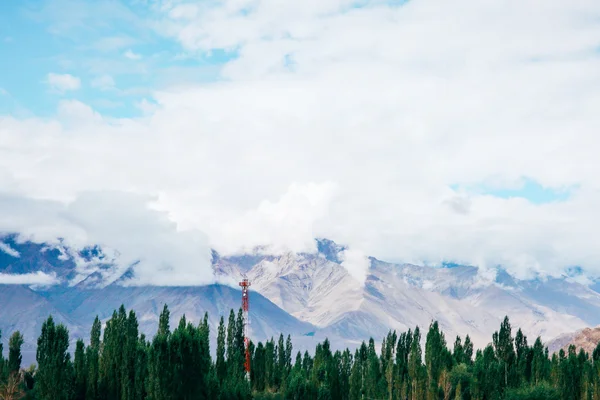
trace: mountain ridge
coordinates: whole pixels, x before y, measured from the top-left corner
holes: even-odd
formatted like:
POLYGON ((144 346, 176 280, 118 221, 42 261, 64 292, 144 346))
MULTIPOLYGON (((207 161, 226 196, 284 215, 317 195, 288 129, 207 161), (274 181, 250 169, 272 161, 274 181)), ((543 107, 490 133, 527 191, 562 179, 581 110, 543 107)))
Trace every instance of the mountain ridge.
MULTIPOLYGON (((325 336, 334 337, 341 347, 373 337, 377 340, 393 329, 400 331, 418 326, 425 327, 435 319, 450 338, 456 335, 470 335, 476 345, 485 346, 505 315, 531 337, 540 336, 545 340, 576 330, 600 324, 600 294, 589 287, 563 278, 520 280, 498 267, 493 275, 482 276, 477 267, 452 264, 449 268, 390 263, 369 256, 369 270, 364 282, 359 281, 350 274, 343 264, 343 253, 347 248, 327 239, 317 239, 315 252, 271 254, 263 247, 252 253, 224 256, 213 250, 212 256, 215 284, 200 286, 127 286, 128 282, 135 276, 135 265, 128 266, 114 282, 105 283, 106 271, 114 269, 97 245, 78 251, 28 242, 20 243, 15 236, 4 236, 0 240, 8 246, 12 255, 0 250, 0 273, 27 273, 38 271, 55 274, 60 279, 60 284, 34 289, 23 285, 21 294, 26 300, 20 306, 6 296, 5 301, 14 308, 28 309, 29 304, 36 304, 38 310, 56 313, 73 328, 73 333, 85 337, 80 327, 89 325, 96 314, 106 319, 121 304, 138 312, 144 330, 151 335, 162 305, 167 303, 172 311, 172 325, 184 312, 191 321, 202 317, 202 310, 210 312, 212 330, 216 329, 218 318, 230 308, 238 308, 241 294, 235 285, 243 275, 251 280, 251 318, 257 339, 261 340, 280 331, 306 340, 308 332, 316 338, 325 336)), ((28 325, 14 316, 4 315, 5 320, 18 321, 4 326, 0 315, 0 328, 6 341, 7 329, 25 329, 31 342, 36 325, 28 325)), ((37 325, 42 316, 35 313, 37 325)))

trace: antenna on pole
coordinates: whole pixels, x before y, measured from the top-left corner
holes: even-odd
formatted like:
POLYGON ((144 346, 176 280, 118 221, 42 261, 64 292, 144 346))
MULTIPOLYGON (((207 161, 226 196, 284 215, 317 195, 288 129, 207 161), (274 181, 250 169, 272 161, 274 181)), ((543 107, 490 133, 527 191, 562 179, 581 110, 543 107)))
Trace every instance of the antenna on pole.
POLYGON ((242 276, 243 280, 238 284, 242 289, 242 307, 244 322, 244 330, 243 328, 244 336, 245 354, 244 369, 246 374, 246 378, 250 381, 250 351, 249 346, 250 342, 249 335, 249 327, 250 323, 249 314, 249 291, 248 289, 251 284, 245 275, 242 276))

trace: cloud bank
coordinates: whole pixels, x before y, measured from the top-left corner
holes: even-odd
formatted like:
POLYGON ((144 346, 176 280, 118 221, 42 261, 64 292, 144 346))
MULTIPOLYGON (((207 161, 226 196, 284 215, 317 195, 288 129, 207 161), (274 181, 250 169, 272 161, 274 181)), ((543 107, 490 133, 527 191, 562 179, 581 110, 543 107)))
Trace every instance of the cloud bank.
POLYGON ((202 2, 157 4, 151 26, 192 55, 201 56, 216 50, 234 51, 235 56, 223 63, 219 81, 200 84, 187 82, 155 88, 143 117, 108 118, 80 101, 61 102, 53 118, 0 116, 0 185, 23 217, 15 217, 2 207, 0 227, 50 239, 55 233, 78 243, 100 241, 121 252, 126 261, 145 256, 145 267, 140 266, 140 282, 198 279, 205 273, 209 246, 227 254, 263 243, 293 249, 311 248, 314 237, 328 237, 364 254, 392 261, 434 264, 449 261, 487 267, 502 265, 522 278, 536 274, 560 274, 566 267, 581 266, 589 275, 600 276, 600 251, 594 238, 600 218, 597 206, 600 197, 600 137, 600 58, 598 50, 600 3, 591 0, 518 2, 416 0, 404 3, 370 1, 357 8, 342 0, 275 2, 228 1, 209 7, 202 2), (481 185, 502 189, 513 188, 525 178, 551 190, 573 188, 565 200, 538 204, 520 196, 509 198, 460 189, 481 185), (105 193, 129 193, 145 200, 114 199, 105 193))

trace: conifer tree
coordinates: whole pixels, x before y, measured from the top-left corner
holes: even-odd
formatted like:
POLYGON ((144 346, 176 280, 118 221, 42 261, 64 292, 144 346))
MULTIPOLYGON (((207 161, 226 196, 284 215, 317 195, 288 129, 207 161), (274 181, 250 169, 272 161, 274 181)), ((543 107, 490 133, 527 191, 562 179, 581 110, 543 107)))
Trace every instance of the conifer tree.
POLYGON ((8 374, 17 374, 21 367, 22 357, 21 348, 24 342, 23 336, 19 331, 15 331, 11 336, 9 340, 9 347, 8 370, 8 374))

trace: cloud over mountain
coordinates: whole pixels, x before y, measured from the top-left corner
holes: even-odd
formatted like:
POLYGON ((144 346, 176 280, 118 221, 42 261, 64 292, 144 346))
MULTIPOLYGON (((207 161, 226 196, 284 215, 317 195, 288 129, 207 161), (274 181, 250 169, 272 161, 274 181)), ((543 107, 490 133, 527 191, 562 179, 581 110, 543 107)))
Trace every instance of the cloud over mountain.
MULTIPOLYGON (((340 0, 286 2, 283 6, 272 2, 226 1, 209 8, 201 2, 161 3, 152 8, 147 26, 179 50, 178 57, 200 58, 223 53, 216 79, 201 82, 176 72, 147 89, 149 106, 143 115, 112 116, 95 110, 84 99, 61 102, 54 117, 8 114, 0 116, 0 186, 9 205, 0 212, 1 229, 50 239, 54 234, 79 244, 100 242, 119 251, 124 260, 148 257, 139 267, 139 280, 169 279, 174 275, 168 266, 178 264, 181 279, 202 281, 211 246, 228 254, 262 244, 297 250, 314 245, 313 237, 329 237, 357 251, 387 260, 434 264, 447 260, 486 267, 500 264, 519 276, 559 272, 570 266, 580 266, 589 274, 600 275, 600 252, 594 238, 598 224, 600 128, 600 57, 597 50, 599 2, 586 0, 543 3, 417 0, 408 2, 366 1, 359 6, 340 0), (542 202, 535 199, 524 182, 532 182, 551 193, 567 193, 542 202)), ((133 41, 114 55, 129 64, 151 62, 149 53, 133 63, 122 56, 125 47, 138 54, 133 41)), ((106 66, 106 73, 120 83, 119 68, 106 66)), ((113 18, 135 18, 121 10, 113 18)), ((167 69, 146 64, 158 75, 167 69)), ((95 64, 90 73, 100 76, 95 64)))

